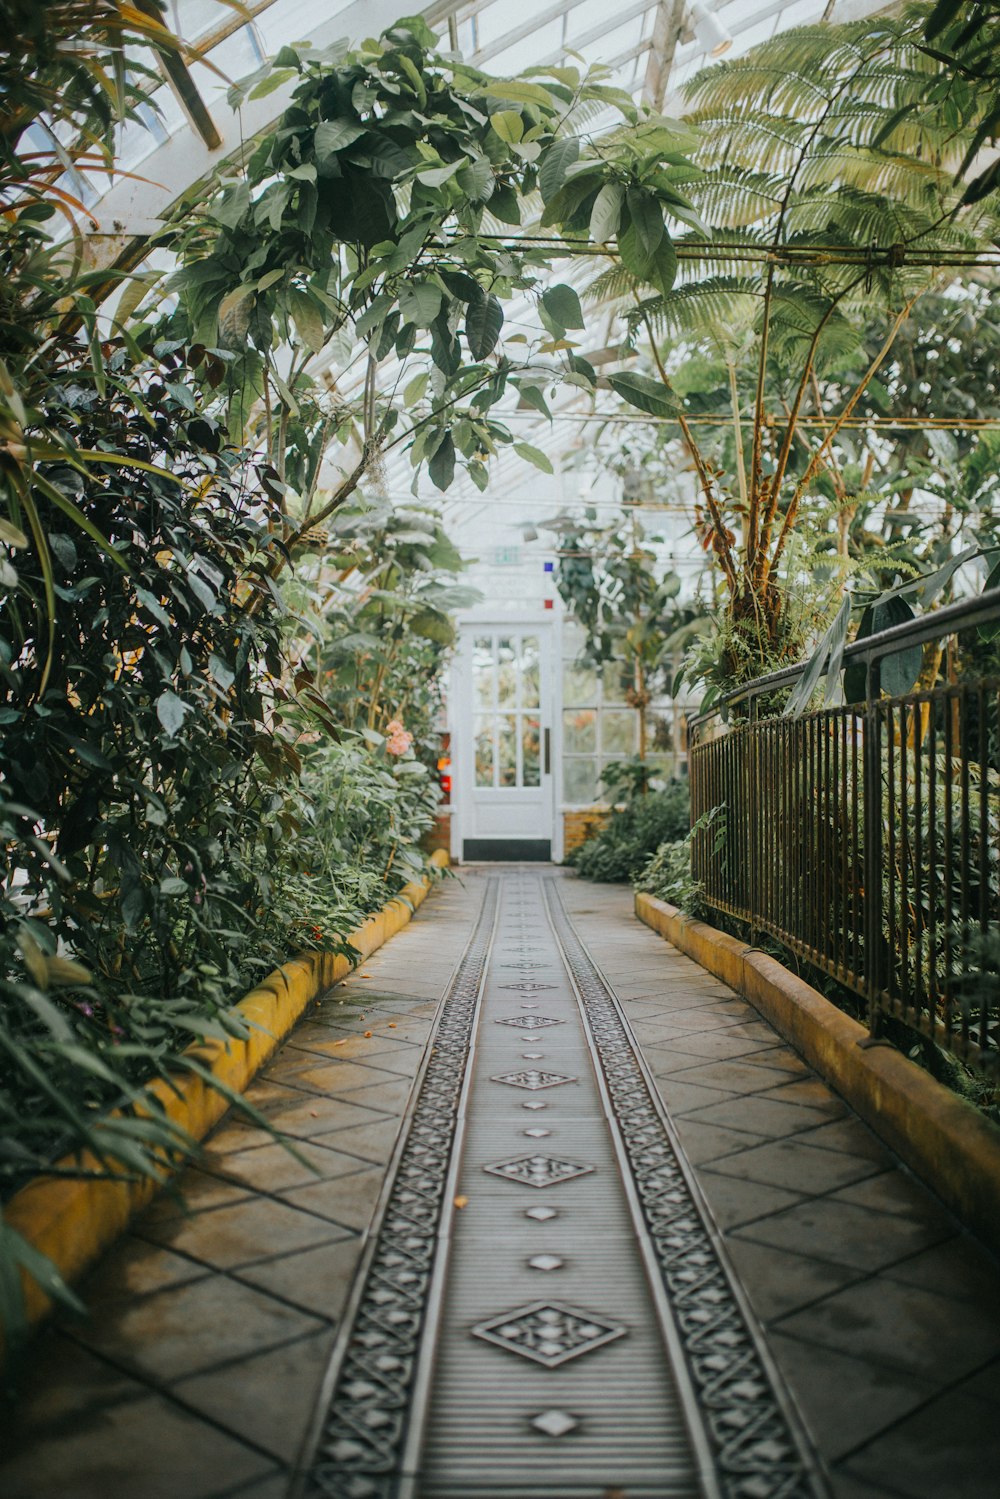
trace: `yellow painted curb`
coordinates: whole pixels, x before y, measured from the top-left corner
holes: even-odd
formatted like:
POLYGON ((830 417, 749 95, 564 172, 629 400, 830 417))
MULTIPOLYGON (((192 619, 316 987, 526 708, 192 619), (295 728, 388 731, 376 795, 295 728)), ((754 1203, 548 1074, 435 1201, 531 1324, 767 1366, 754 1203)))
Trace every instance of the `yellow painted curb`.
MULTIPOLYGON (((117 1239, 133 1216, 160 1189, 152 1181, 38 1177, 17 1193, 5 1207, 4 1222, 47 1257, 67 1282, 73 1282, 117 1239)), ((248 1040, 211 1040, 186 1050, 231 1090, 242 1092, 287 1035, 311 1000, 352 971, 352 963, 342 955, 312 952, 284 963, 234 1007, 252 1027, 248 1040)), ((171 1087, 158 1078, 147 1087, 147 1093, 156 1098, 172 1121, 198 1141, 203 1138, 229 1107, 228 1099, 200 1077, 186 1072, 171 1087)), ((379 912, 369 918, 349 939, 363 961, 407 923, 430 889, 430 878, 408 885, 379 912)), ((23 1276, 27 1322, 40 1322, 52 1308, 52 1301, 35 1280, 23 1276)), ((57 1164, 66 1169, 101 1170, 100 1162, 86 1153, 65 1158, 57 1164)), ((429 862, 443 868, 450 862, 446 852, 438 850, 429 862)))
POLYGON ((647 894, 636 893, 635 911, 638 918, 746 998, 967 1226, 995 1250, 1000 1250, 1000 1129, 973 1106, 941 1084, 889 1044, 871 1040, 867 1030, 773 958, 647 894))

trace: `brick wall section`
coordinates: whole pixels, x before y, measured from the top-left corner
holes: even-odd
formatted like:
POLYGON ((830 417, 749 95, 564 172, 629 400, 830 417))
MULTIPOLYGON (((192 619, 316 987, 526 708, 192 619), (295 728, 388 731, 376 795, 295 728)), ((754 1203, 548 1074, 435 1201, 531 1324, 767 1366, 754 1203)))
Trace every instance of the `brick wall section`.
POLYGON ((568 854, 574 849, 598 833, 608 820, 611 812, 605 808, 594 807, 563 812, 564 832, 564 853, 568 854))
POLYGON ((421 840, 421 848, 425 853, 430 854, 439 850, 446 852, 450 851, 450 811, 438 811, 435 817, 434 824, 423 836, 421 840))

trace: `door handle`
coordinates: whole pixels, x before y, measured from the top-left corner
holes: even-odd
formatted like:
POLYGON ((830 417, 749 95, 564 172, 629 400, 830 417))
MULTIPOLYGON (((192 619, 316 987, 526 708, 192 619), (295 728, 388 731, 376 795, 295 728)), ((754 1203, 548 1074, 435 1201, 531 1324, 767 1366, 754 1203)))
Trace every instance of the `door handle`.
POLYGON ((543 756, 543 762, 544 774, 549 775, 551 772, 551 729, 547 726, 543 732, 543 741, 544 745, 543 756))

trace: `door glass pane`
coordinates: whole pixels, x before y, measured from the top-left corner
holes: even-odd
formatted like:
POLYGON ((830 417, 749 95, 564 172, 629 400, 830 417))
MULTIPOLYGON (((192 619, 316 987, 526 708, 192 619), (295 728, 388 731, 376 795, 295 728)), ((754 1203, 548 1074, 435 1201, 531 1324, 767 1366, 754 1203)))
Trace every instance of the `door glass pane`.
POLYGON ((597 700, 597 683, 596 674, 592 669, 575 667, 571 663, 567 663, 564 669, 563 700, 566 707, 595 704, 597 700))
POLYGON ((541 783, 541 773, 540 752, 541 742, 539 718, 531 713, 522 716, 522 784, 526 787, 538 787, 541 783))
POLYGON ((603 700, 608 703, 621 703, 626 700, 625 695, 628 688, 632 685, 629 668, 622 661, 613 661, 603 665, 602 672, 603 700))
POLYGON ((631 754, 636 745, 637 731, 637 714, 632 710, 610 710, 602 712, 601 725, 602 749, 606 755, 631 754))
POLYGON ((589 758, 566 758, 564 762, 564 784, 563 791, 566 802, 576 804, 590 804, 596 800, 597 761, 589 758))
POLYGON ((477 715, 474 724, 475 772, 475 783, 476 787, 492 786, 494 781, 494 764, 493 721, 491 716, 477 715))
POLYGON ((474 704, 477 709, 490 709, 493 704, 493 644, 490 636, 476 638, 474 642, 473 663, 474 704))
POLYGON ((540 666, 538 637, 524 636, 521 643, 521 707, 536 710, 540 704, 540 666))
POLYGON ((498 718, 498 759, 499 775, 498 784, 502 787, 512 787, 516 785, 517 760, 517 750, 516 733, 517 719, 516 715, 505 715, 498 718))
POLYGON ((498 703, 501 708, 512 708, 516 707, 517 681, 517 659, 511 638, 501 637, 498 642, 498 703))
POLYGON ((565 711, 563 717, 563 727, 564 749, 567 754, 595 752, 597 747, 596 734, 597 713, 595 709, 587 708, 579 708, 565 711))

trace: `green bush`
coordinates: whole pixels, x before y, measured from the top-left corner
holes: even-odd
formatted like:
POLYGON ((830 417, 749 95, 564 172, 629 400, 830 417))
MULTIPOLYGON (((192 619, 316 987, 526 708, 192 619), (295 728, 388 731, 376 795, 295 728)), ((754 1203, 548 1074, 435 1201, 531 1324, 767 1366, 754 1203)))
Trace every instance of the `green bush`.
POLYGON ((670 781, 664 789, 634 796, 621 808, 615 809, 601 832, 572 853, 568 861, 582 877, 598 881, 623 883, 633 880, 663 842, 682 838, 688 830, 690 815, 689 791, 687 781, 670 781))

